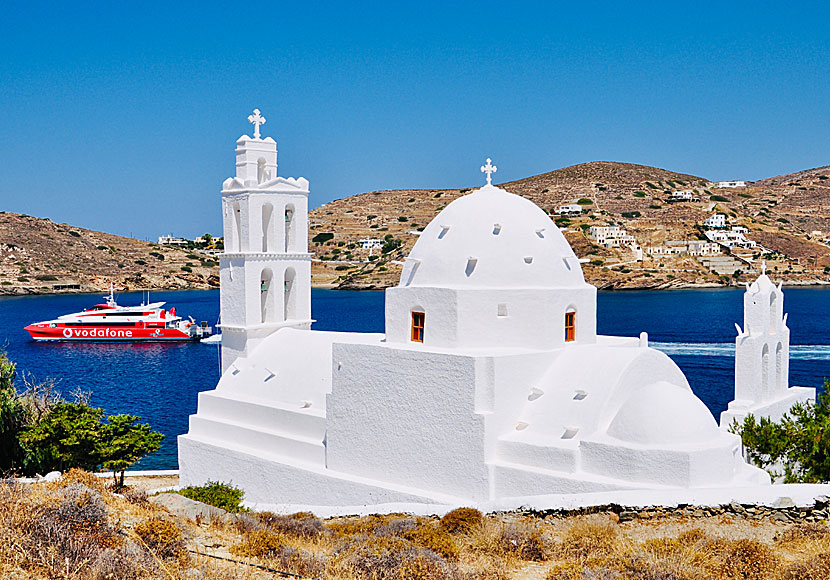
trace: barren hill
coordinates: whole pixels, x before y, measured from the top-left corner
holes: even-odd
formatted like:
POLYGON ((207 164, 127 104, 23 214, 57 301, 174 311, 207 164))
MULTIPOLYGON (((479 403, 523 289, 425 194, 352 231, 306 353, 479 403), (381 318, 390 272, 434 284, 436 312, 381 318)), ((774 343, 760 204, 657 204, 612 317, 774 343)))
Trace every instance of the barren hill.
MULTIPOLYGON (((526 197, 550 213, 581 258, 587 259, 584 269, 588 281, 601 287, 631 288, 713 286, 743 282, 741 274, 728 277, 708 269, 699 259, 686 255, 646 256, 638 263, 627 249, 608 249, 597 246, 586 234, 591 225, 620 225, 630 232, 644 250, 671 241, 704 240, 702 222, 715 211, 727 214, 731 225, 743 225, 751 231, 746 236, 774 252, 766 256, 772 271, 793 283, 818 283, 830 280, 830 249, 824 240, 830 236, 830 166, 751 183, 746 188, 716 189, 706 178, 640 165, 612 162, 589 162, 499 185, 504 189, 526 197), (554 211, 560 205, 579 201, 587 211, 578 217, 557 218, 554 211), (692 189, 697 201, 669 203, 671 191, 692 189)), ((313 210, 310 215, 310 246, 316 260, 313 269, 315 283, 343 288, 381 288, 396 284, 400 274, 400 260, 408 253, 424 226, 450 202, 473 188, 446 190, 388 190, 366 193, 337 200, 313 210), (381 241, 383 248, 363 249, 359 241, 370 238, 381 241)), ((756 269, 761 253, 736 257, 743 272, 756 269)))
POLYGON ((218 264, 210 257, 189 251, 57 223, 50 220, 14 213, 0 212, 0 294, 33 294, 66 291, 101 292, 113 281, 118 291, 137 289, 174 289, 218 287, 218 264))

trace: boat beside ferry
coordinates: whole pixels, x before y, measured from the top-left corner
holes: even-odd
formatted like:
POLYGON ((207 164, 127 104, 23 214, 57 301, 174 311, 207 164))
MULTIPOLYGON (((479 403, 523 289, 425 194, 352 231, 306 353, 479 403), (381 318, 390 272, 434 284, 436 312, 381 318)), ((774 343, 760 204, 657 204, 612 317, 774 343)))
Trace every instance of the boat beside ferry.
POLYGON ((186 319, 176 314, 175 307, 167 311, 164 307, 166 302, 158 302, 133 306, 121 306, 116 303, 111 286, 109 295, 105 297, 106 301, 81 312, 63 315, 55 319, 31 324, 24 328, 35 341, 95 341, 99 342, 112 341, 197 341, 212 335, 212 329, 204 321, 198 326, 193 319, 186 319))

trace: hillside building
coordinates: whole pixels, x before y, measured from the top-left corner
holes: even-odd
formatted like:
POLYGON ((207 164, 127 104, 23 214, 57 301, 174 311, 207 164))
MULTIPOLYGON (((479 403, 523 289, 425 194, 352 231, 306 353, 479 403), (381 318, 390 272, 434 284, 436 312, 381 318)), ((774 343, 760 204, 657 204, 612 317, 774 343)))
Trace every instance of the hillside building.
POLYGON ((747 181, 721 181, 715 183, 713 187, 720 188, 742 188, 747 187, 747 181))
POLYGON ((634 236, 630 235, 624 228, 615 225, 613 226, 591 226, 588 231, 588 237, 604 248, 608 249, 631 245, 636 243, 634 236))
POLYGON ((399 285, 386 291, 385 334, 368 334, 309 330, 306 230, 271 229, 270 224, 304 220, 308 181, 276 178, 276 144, 259 138, 258 127, 254 138, 242 137, 237 146, 237 177, 225 182, 222 194, 228 249, 221 259, 223 329, 235 333, 223 348, 224 372, 215 390, 200 393, 197 413, 190 418, 189 432, 179 438, 180 484, 187 485, 227 480, 244 489, 248 501, 264 505, 301 506, 376 506, 380 504, 522 505, 528 496, 599 491, 742 487, 769 484, 768 474, 743 462, 739 437, 721 430, 705 405, 695 396, 681 370, 668 356, 648 346, 648 339, 597 335, 596 288, 585 282, 579 260, 546 213, 530 201, 492 185, 487 161, 487 185, 450 203, 425 228, 405 262, 399 285), (270 304, 285 304, 273 316, 270 304))
POLYGON ((699 198, 694 194, 693 190, 682 190, 678 191, 674 191, 670 194, 669 201, 672 202, 688 202, 699 201, 699 198))
POLYGON ((556 214, 562 216, 572 216, 570 217, 578 216, 582 214, 583 207, 577 203, 573 203, 560 206, 556 209, 556 214))
POLYGON ((359 241, 360 248, 364 250, 368 250, 381 249, 383 246, 383 240, 372 238, 364 238, 359 241))
POLYGON ((704 221, 704 226, 717 229, 726 227, 726 214, 716 213, 711 216, 704 221))

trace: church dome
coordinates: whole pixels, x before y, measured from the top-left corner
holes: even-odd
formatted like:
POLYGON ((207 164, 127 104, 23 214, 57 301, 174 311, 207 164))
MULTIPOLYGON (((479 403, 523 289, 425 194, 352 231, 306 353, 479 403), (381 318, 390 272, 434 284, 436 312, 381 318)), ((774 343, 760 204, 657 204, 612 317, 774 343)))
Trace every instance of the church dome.
POLYGON ((411 252, 401 278, 400 286, 500 288, 548 288, 583 287, 585 283, 579 262, 566 239, 546 213, 531 201, 491 185, 487 185, 473 193, 456 199, 437 215, 423 231, 411 252))
POLYGON ((617 439, 637 444, 665 446, 699 443, 717 438, 721 433, 710 411, 689 389, 663 381, 659 381, 639 388, 624 402, 610 424, 607 434, 617 439))

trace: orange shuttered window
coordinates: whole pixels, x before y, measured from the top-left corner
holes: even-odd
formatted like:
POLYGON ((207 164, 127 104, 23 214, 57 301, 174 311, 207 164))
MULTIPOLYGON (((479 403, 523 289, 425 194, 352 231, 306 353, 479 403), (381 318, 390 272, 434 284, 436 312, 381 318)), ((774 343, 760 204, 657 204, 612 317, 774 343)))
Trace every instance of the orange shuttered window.
POLYGON ((424 324, 425 314, 422 312, 412 312, 412 317, 411 340, 415 342, 423 342, 424 332, 424 324))
POLYGON ((575 312, 567 312, 565 315, 565 342, 575 341, 575 312))

